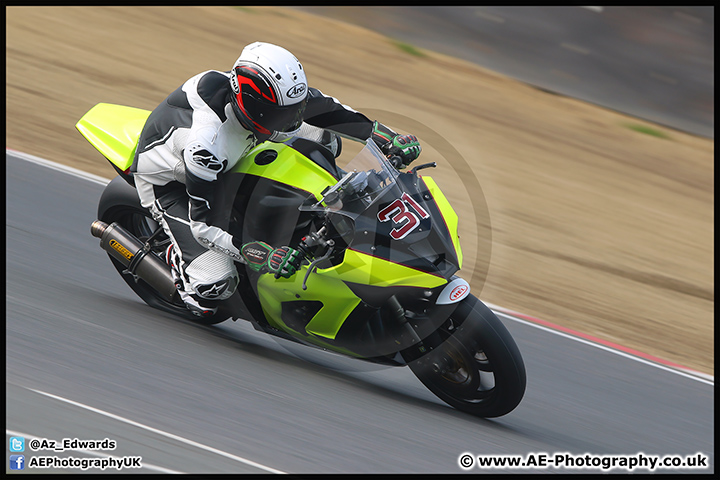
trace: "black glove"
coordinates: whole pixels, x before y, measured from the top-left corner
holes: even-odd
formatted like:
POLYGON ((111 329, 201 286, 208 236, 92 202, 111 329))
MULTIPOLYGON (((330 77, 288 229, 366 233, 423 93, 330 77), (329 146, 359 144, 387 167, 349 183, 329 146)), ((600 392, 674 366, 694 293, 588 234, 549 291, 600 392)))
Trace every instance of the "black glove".
POLYGON ((402 168, 408 165, 420 156, 421 150, 420 143, 415 135, 399 135, 387 127, 375 121, 373 125, 372 138, 384 154, 389 157, 396 156, 400 157, 402 164, 395 167, 402 168))
POLYGON ((289 278, 300 269, 304 255, 299 251, 287 246, 285 246, 275 249, 271 246, 263 242, 251 242, 242 246, 241 253, 250 268, 257 272, 269 272, 274 274, 276 279, 277 277, 289 278))

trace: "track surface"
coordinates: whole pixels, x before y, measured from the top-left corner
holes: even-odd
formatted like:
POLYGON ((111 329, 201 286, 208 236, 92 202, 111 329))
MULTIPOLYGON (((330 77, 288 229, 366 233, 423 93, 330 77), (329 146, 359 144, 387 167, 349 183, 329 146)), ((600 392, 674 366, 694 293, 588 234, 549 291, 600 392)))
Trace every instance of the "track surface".
MULTIPOLYGON (((114 439, 119 444, 111 456, 142 456, 143 472, 326 473, 460 473, 459 454, 521 454, 534 453, 690 455, 700 452, 710 457, 710 467, 702 473, 714 471, 713 384, 608 352, 516 321, 504 320, 524 355, 529 383, 523 403, 509 415, 495 420, 477 419, 451 409, 426 390, 408 369, 383 369, 259 335, 243 322, 204 327, 176 319, 145 306, 121 280, 89 231, 103 185, 19 159, 7 152, 6 434, 42 438, 114 439)), ((92 457, 86 452, 42 453, 46 455, 92 457)), ((25 449, 26 459, 40 454, 25 449)))
MULTIPOLYGON (((694 134, 714 138, 714 7, 488 7, 429 7, 296 7, 307 12, 332 17, 375 30, 392 38, 469 61, 530 84, 694 134)), ((437 88, 453 88, 447 84, 437 88)))

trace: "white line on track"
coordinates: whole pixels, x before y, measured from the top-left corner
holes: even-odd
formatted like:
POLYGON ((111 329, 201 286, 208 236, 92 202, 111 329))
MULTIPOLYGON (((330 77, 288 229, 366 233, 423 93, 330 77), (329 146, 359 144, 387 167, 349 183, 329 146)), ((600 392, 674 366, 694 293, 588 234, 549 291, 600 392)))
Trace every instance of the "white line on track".
MULTIPOLYGON (((186 473, 162 467, 144 462, 142 462, 142 468, 164 473, 173 474, 182 474, 186 473)), ((117 460, 121 460, 123 458, 117 456, 93 451, 78 449, 66 449, 62 451, 73 451, 98 457, 111 457, 117 460)), ((29 438, 39 438, 37 439, 46 438, 40 436, 16 431, 8 429, 6 429, 6 434, 8 435, 29 438)))
POLYGON ((565 43, 561 43, 560 45, 561 47, 574 52, 584 55, 588 55, 591 51, 587 49, 573 44, 565 43))
MULTIPOLYGON (((539 328, 551 333, 608 351, 639 362, 653 366, 657 368, 702 382, 710 385, 714 385, 714 376, 699 372, 679 370, 629 354, 613 348, 594 342, 561 332, 518 317, 508 313, 498 311, 498 309, 503 310, 508 310, 501 307, 495 306, 486 302, 487 306, 492 309, 495 313, 512 320, 539 328)), ((104 185, 111 180, 63 165, 25 153, 6 148, 6 154, 9 153, 24 160, 95 182, 104 185)), ((583 7, 586 8, 595 8, 593 7, 583 7)))
POLYGON ((679 84, 678 80, 672 77, 654 72, 649 72, 649 76, 657 80, 673 85, 679 84))
POLYGON ((489 13, 481 10, 477 10, 476 12, 475 10, 475 15, 484 19, 497 23, 505 23, 506 20, 502 17, 495 15, 489 13))
POLYGON ((562 337, 574 340, 587 345, 604 350, 611 353, 648 365, 695 380, 710 385, 714 385, 714 377, 698 372, 689 373, 647 360, 619 350, 562 332, 553 329, 533 322, 518 318, 508 314, 493 310, 496 315, 500 316, 555 334, 562 337))
POLYGON ((76 406, 87 410, 119 421, 151 432, 171 439, 230 459, 270 473, 281 474, 287 473, 261 464, 239 456, 231 454, 215 448, 151 427, 129 419, 65 398, 38 390, 29 388, 29 390, 56 400, 76 406))
POLYGON ((22 152, 6 148, 6 155, 9 153, 23 160, 43 166, 55 170, 88 180, 98 184, 105 185, 109 183, 110 179, 92 174, 75 168, 54 162, 35 156, 22 152))
POLYGON ((675 17, 698 24, 700 24, 704 23, 702 19, 686 13, 680 11, 676 11, 672 13, 675 17))

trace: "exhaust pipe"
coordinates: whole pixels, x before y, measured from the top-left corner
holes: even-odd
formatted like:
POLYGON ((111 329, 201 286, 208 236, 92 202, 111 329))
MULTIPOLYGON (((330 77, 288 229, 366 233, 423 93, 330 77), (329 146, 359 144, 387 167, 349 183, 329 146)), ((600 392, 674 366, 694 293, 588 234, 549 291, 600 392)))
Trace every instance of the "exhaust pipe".
POLYGON ((109 225, 104 222, 97 220, 91 226, 91 232, 93 236, 99 238, 101 247, 128 269, 124 273, 132 274, 135 280, 142 279, 169 301, 173 302, 178 298, 177 288, 173 280, 170 266, 150 251, 133 235, 115 222, 109 225))

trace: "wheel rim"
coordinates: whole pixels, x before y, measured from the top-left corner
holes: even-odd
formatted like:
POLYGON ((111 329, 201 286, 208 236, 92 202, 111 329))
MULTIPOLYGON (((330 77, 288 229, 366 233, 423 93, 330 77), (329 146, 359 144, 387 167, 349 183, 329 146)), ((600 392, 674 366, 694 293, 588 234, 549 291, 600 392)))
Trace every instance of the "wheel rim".
POLYGON ((523 360, 510 334, 493 312, 474 296, 470 295, 458 305, 453 313, 446 321, 422 347, 408 352, 408 366, 422 383, 438 397, 453 407, 480 417, 489 418, 505 415, 517 407, 525 392, 526 378, 523 360))
POLYGON ((472 347, 472 352, 453 338, 449 338, 439 354, 429 360, 429 368, 425 368, 425 380, 433 384, 440 390, 459 401, 470 403, 478 403, 486 401, 493 397, 496 391, 494 370, 484 351, 477 346, 472 347))

